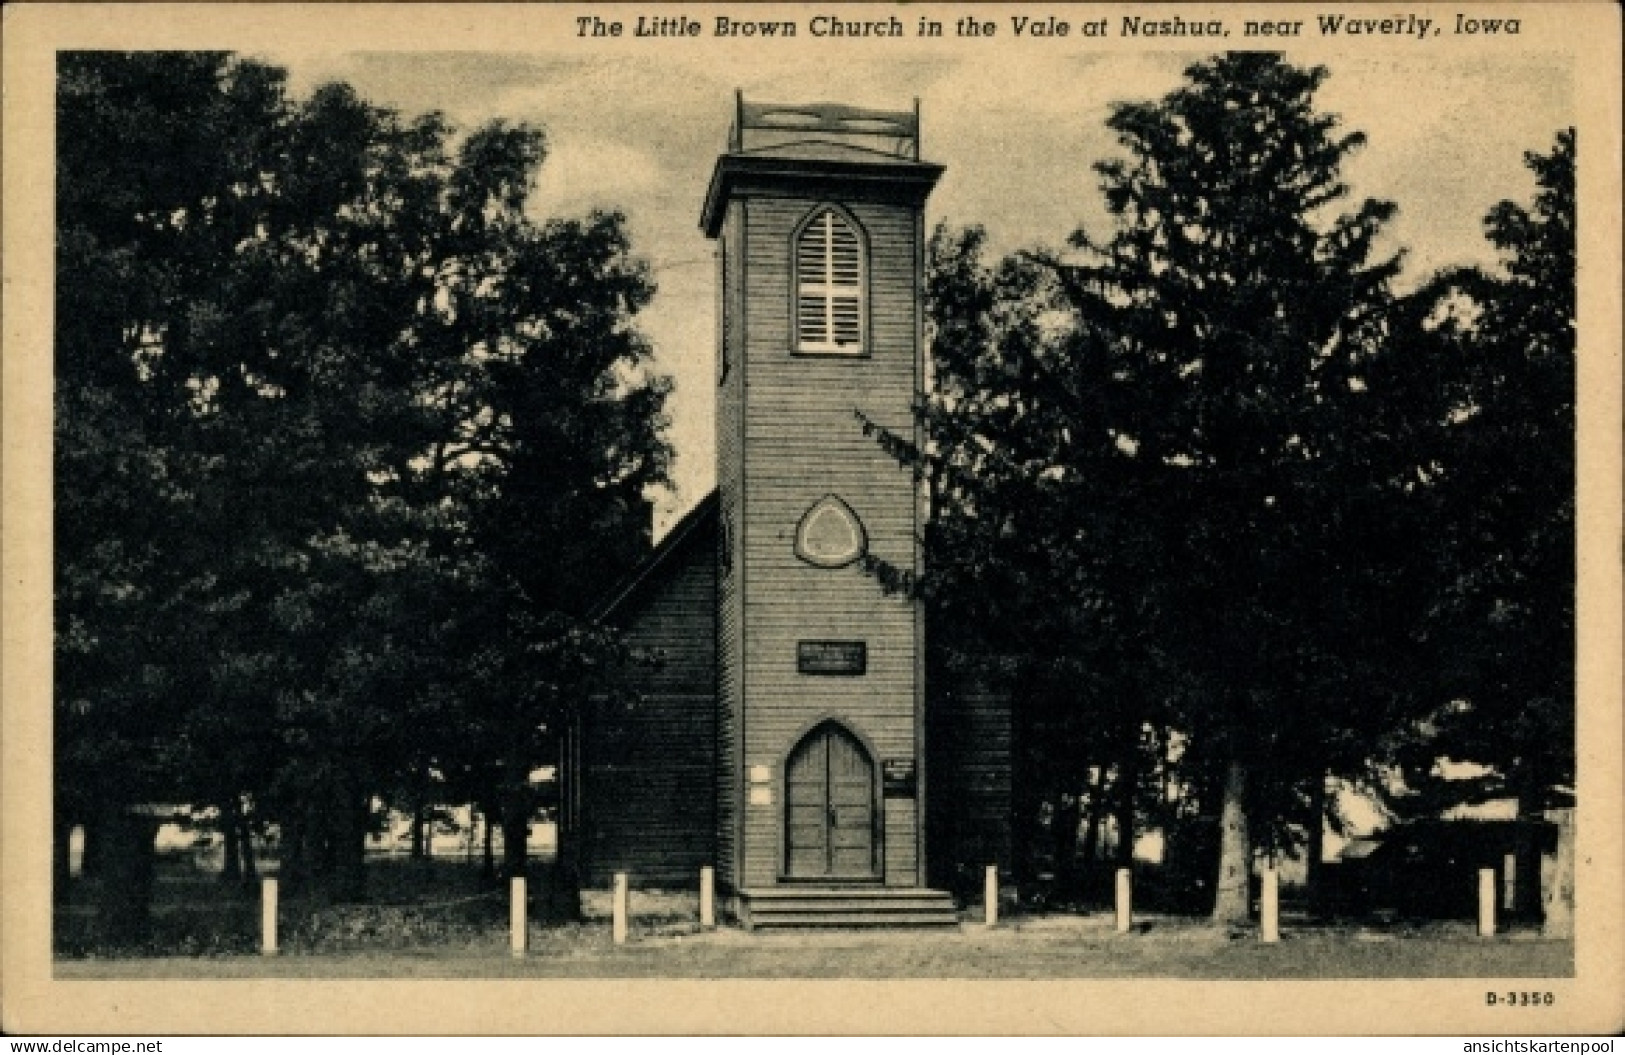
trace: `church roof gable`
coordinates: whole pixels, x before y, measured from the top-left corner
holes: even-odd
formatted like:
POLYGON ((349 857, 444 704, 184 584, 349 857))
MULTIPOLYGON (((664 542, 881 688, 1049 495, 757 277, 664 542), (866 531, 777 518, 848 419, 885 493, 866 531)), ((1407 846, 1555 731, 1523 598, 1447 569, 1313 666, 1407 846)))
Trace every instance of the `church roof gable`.
POLYGON ((685 514, 632 571, 620 580, 591 611, 590 618, 599 623, 609 622, 623 612, 659 580, 663 571, 675 564, 677 557, 692 546, 702 545, 714 551, 719 505, 718 491, 713 490, 685 514))

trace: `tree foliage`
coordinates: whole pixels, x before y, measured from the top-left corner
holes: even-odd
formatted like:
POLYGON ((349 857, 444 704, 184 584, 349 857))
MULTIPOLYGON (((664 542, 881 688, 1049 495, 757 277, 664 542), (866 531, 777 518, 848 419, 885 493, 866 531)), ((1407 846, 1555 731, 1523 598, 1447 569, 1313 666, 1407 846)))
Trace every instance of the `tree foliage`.
POLYGON ((1575 136, 1572 128, 1559 133, 1549 152, 1525 155, 1537 189, 1530 207, 1502 201, 1485 216, 1486 235, 1503 257, 1500 273, 1456 269, 1437 276, 1414 295, 1408 337, 1448 383, 1437 445, 1436 527, 1429 552, 1434 564, 1435 595, 1429 621, 1441 657, 1433 683, 1438 704, 1395 750, 1416 810, 1452 800, 1514 795, 1525 814, 1533 814, 1571 790, 1574 782, 1575 573, 1575 136), (1479 764, 1485 770, 1478 780, 1443 779, 1439 759, 1479 764))
POLYGON ((1108 122, 1128 155, 1098 165, 1113 230, 1105 241, 1077 231, 1070 242, 1083 261, 1056 267, 1063 296, 1076 325, 1064 347, 1093 369, 1054 371, 1091 413, 1076 420, 1121 461, 1139 543, 1103 556, 1134 580, 1154 640, 1179 643, 1174 661, 1186 687, 1176 720, 1222 793, 1222 850, 1215 919, 1244 920, 1250 841, 1287 817, 1294 786, 1324 779, 1326 743, 1359 705, 1346 680, 1365 663, 1350 651, 1377 623, 1353 595, 1398 584, 1371 499, 1391 495, 1392 471, 1347 438, 1361 435, 1370 395, 1364 375, 1378 355, 1397 259, 1377 259, 1374 241, 1395 207, 1369 199, 1342 213, 1341 165, 1364 140, 1313 107, 1325 69, 1299 69, 1270 54, 1227 54, 1188 68, 1187 84, 1154 103, 1119 105, 1108 122))
MULTIPOLYGON (((1395 296, 1400 259, 1376 248, 1393 203, 1349 200, 1341 167, 1364 140, 1314 104, 1327 70, 1295 67, 1275 55, 1237 52, 1191 65, 1184 85, 1153 102, 1118 104, 1109 119, 1124 154, 1096 165, 1112 226, 1103 236, 1076 231, 1064 252, 1036 251, 988 264, 979 230, 935 233, 926 291, 937 387, 921 410, 926 445, 882 433, 882 442, 931 482, 935 502, 923 582, 880 567, 893 586, 916 588, 940 615, 939 647, 990 651, 1051 675, 1017 693, 1017 719, 1035 732, 1016 765, 1056 781, 1037 792, 1063 820, 1068 800, 1097 799, 1106 774, 1118 787, 1119 833, 1174 788, 1219 824, 1222 845, 1215 920, 1245 920, 1251 850, 1288 848, 1306 831, 1316 860, 1328 775, 1362 778, 1401 742, 1435 759, 1444 738, 1421 743, 1407 729, 1471 731, 1500 745, 1562 742, 1562 707, 1534 738, 1482 720, 1501 700, 1529 701, 1531 692, 1482 694, 1494 676, 1563 686, 1562 548, 1531 549, 1521 531, 1561 540, 1570 477, 1547 456, 1510 450, 1536 428, 1556 442, 1569 434, 1561 369, 1499 388, 1510 367, 1466 364, 1490 333, 1502 358, 1561 360, 1565 300, 1547 295, 1565 267, 1552 162, 1534 215, 1504 204, 1491 217, 1492 237, 1516 258, 1506 281, 1481 288, 1476 326, 1438 326, 1439 294, 1395 296), (1528 649, 1478 631, 1518 610, 1541 620, 1555 647, 1528 649), (1540 464, 1463 520, 1466 494, 1484 488, 1508 458, 1540 464), (1470 721, 1441 718, 1442 671, 1477 687, 1470 721), (1511 549, 1548 563, 1512 572, 1505 557, 1511 549), (1543 598, 1517 600, 1498 575, 1543 598)), ((1532 722, 1522 703, 1505 706, 1506 722, 1532 722)))
POLYGON ((359 889, 361 851, 374 799, 435 773, 465 772, 501 742, 507 769, 486 773, 483 801, 529 809, 517 789, 551 754, 560 719, 619 646, 583 622, 583 597, 647 542, 642 490, 663 481, 671 455, 662 435, 667 382, 648 373, 649 349, 631 322, 654 290, 617 213, 537 222, 525 210, 547 143, 540 129, 497 122, 461 135, 436 113, 408 119, 334 83, 294 100, 279 69, 219 53, 64 54, 59 78, 56 472, 59 818, 86 821, 145 801, 205 802, 279 821, 290 871, 337 878, 340 893, 359 889))

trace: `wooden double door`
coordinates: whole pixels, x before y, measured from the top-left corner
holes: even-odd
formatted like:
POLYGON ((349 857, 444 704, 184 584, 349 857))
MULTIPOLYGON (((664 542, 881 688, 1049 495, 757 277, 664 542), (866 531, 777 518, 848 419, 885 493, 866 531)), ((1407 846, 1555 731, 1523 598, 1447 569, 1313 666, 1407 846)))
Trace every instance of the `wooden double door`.
POLYGON ((786 767, 786 873, 790 878, 863 880, 879 878, 874 762, 865 748, 850 732, 832 721, 816 727, 791 752, 786 767))

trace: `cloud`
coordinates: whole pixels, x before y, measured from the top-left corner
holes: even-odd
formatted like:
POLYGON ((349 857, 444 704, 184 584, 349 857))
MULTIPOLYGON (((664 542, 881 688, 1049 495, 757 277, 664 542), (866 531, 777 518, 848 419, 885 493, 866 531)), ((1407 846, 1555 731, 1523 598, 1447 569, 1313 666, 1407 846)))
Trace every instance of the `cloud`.
POLYGON ((544 216, 581 213, 591 208, 624 208, 627 203, 643 199, 656 191, 667 177, 658 158, 631 143, 605 139, 578 138, 567 133, 551 138, 549 153, 542 167, 530 208, 533 215, 544 216))
MULTIPOLYGON (((640 322, 658 351, 657 365, 678 380, 672 403, 680 504, 700 498, 713 478, 710 421, 714 399, 711 247, 696 228, 701 199, 733 114, 734 88, 752 99, 834 101, 893 110, 921 102, 925 157, 948 165, 926 217, 987 226, 995 253, 1035 243, 1058 244, 1080 224, 1099 234, 1105 219, 1093 163, 1120 151, 1105 123, 1112 102, 1158 99, 1180 83, 1183 69, 1201 55, 1190 51, 1039 51, 990 64, 954 41, 908 53, 858 43, 825 49, 799 48, 764 62, 759 42, 708 41, 705 48, 666 47, 646 54, 377 52, 272 57, 292 70, 296 94, 324 79, 348 79, 369 99, 413 113, 440 108, 464 127, 495 117, 544 126, 551 146, 533 207, 535 215, 574 215, 593 207, 615 207, 627 213, 635 252, 652 259, 661 291, 640 322)), ((1337 54, 1318 103, 1370 138, 1345 171, 1355 196, 1393 199, 1401 206, 1388 243, 1410 247, 1409 281, 1447 263, 1492 261, 1480 224, 1486 211, 1503 197, 1526 201, 1533 190, 1522 152, 1548 149, 1555 130, 1574 121, 1572 59, 1537 53, 1451 56, 1429 53, 1337 54), (1394 106, 1395 86, 1402 84, 1406 106, 1394 106)))
POLYGON ((1477 56, 1438 60, 1424 65, 1387 58, 1345 59, 1334 64, 1319 100, 1323 108, 1341 115, 1346 129, 1365 131, 1368 143, 1343 168, 1355 199, 1370 196, 1396 201, 1400 212, 1387 231, 1387 248, 1407 247, 1405 285, 1420 283, 1441 267, 1460 264, 1493 265, 1497 255, 1483 236, 1482 218, 1496 202, 1507 199, 1526 201, 1534 191, 1533 177, 1524 164, 1525 151, 1549 151, 1557 130, 1574 122, 1571 62, 1566 57, 1534 53, 1498 57, 1492 64, 1477 56), (1372 90, 1373 85, 1404 83, 1407 106, 1395 107, 1389 94, 1372 90))
POLYGON ((297 55, 270 55, 269 60, 290 70, 290 88, 295 95, 305 95, 321 82, 342 81, 351 84, 368 100, 412 115, 437 109, 461 124, 473 124, 494 115, 490 102, 504 92, 545 81, 551 65, 542 57, 499 53, 358 51, 342 53, 303 52, 297 55))

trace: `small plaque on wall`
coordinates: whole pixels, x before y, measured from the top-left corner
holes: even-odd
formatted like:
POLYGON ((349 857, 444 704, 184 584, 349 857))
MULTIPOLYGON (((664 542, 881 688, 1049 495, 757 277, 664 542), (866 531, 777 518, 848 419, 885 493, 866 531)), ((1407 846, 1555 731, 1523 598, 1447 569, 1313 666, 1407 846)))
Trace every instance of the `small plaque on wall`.
POLYGON ((916 773, 915 760, 911 758, 887 758, 882 761, 883 791, 887 797, 913 797, 916 792, 916 773))
POLYGON ((848 676, 859 676, 866 673, 866 641, 798 641, 797 646, 797 669, 799 673, 817 675, 848 676))
POLYGON ((770 785, 752 785, 749 790, 749 804, 755 806, 769 806, 773 803, 772 789, 770 785))

